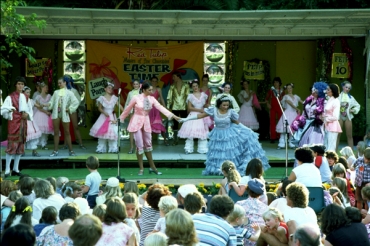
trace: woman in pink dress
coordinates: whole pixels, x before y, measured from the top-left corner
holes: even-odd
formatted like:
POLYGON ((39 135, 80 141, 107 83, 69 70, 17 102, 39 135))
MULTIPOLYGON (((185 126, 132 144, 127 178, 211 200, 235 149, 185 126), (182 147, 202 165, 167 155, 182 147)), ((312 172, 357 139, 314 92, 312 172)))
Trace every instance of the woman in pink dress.
POLYGON ((252 90, 249 90, 249 81, 245 80, 244 80, 240 83, 243 87, 243 89, 238 95, 239 102, 243 104, 242 105, 239 112, 239 122, 253 130, 258 130, 259 128, 259 123, 257 120, 253 106, 252 101, 255 94, 252 90))
MULTIPOLYGON (((42 134, 38 141, 38 145, 41 145, 42 149, 49 149, 45 146, 47 145, 48 135, 50 134, 54 134, 54 130, 51 117, 51 112, 49 111, 47 107, 43 107, 39 106, 41 107, 35 107, 34 110, 34 122, 38 127, 40 130, 42 134)), ((35 97, 35 101, 36 105, 43 105, 48 104, 51 98, 51 96, 48 92, 48 85, 42 82, 42 83, 38 84, 41 89, 41 93, 35 97)))
MULTIPOLYGON (((204 74, 202 77, 202 86, 200 90, 200 91, 205 93, 208 96, 206 104, 205 103, 204 108, 209 108, 207 107, 211 106, 212 96, 213 95, 212 90, 209 88, 208 84, 209 82, 209 78, 208 74, 204 74)), ((207 125, 210 128, 208 129, 213 129, 214 127, 214 122, 210 116, 203 118, 203 120, 207 125)))
MULTIPOLYGON (((283 97, 281 101, 281 106, 285 109, 284 112, 287 118, 288 122, 288 127, 290 126, 300 112, 298 108, 299 103, 303 103, 299 96, 293 94, 294 83, 290 83, 286 85, 285 84, 284 88, 288 92, 283 97)), ((276 127, 276 133, 280 133, 280 137, 278 145, 278 149, 286 148, 285 147, 285 139, 286 135, 285 120, 283 114, 280 118, 276 127)), ((290 142, 289 143, 289 147, 293 148, 296 146, 290 142)), ((289 131, 288 129, 288 133, 289 135, 289 131)))
MULTIPOLYGON (((150 122, 152 130, 152 132, 157 134, 161 134, 164 140, 165 145, 169 147, 169 145, 168 141, 167 143, 166 130, 162 122, 162 118, 160 113, 158 109, 154 108, 153 107, 149 113, 150 122)), ((153 96, 162 106, 165 105, 165 104, 160 87, 157 87, 158 80, 159 79, 155 76, 151 78, 151 82, 153 89, 153 94, 150 96, 153 96)))
POLYGON ((118 97, 113 94, 114 84, 109 82, 104 85, 105 95, 101 96, 97 99, 98 110, 102 113, 92 127, 89 134, 94 137, 98 139, 98 145, 96 151, 98 153, 103 153, 107 152, 107 144, 108 146, 108 153, 118 153, 117 138, 118 134, 117 119, 114 111, 115 106, 121 107, 122 112, 124 108, 120 105, 118 105, 118 97))
POLYGON ((143 163, 143 154, 145 154, 150 166, 149 173, 154 173, 160 175, 163 173, 158 172, 153 161, 152 154, 152 137, 151 135, 152 131, 149 118, 149 114, 150 110, 154 107, 156 108, 167 117, 170 119, 173 118, 179 122, 180 118, 176 116, 161 105, 154 97, 150 96, 152 94, 153 88, 150 83, 144 82, 141 88, 142 93, 132 98, 129 104, 125 109, 120 117, 122 123, 127 116, 128 116, 132 109, 134 109, 134 113, 130 120, 130 122, 127 129, 129 132, 133 132, 134 137, 136 146, 136 154, 138 159, 138 163, 140 168, 138 175, 143 175, 144 170, 143 163))
MULTIPOLYGON (((208 125, 206 125, 203 119, 196 119, 198 120, 188 121, 184 122, 179 131, 177 135, 181 138, 186 138, 185 145, 185 154, 193 153, 194 149, 194 138, 198 138, 198 148, 197 152, 203 154, 208 153, 207 139, 209 131, 208 129, 208 125)), ((199 83, 196 79, 191 83, 191 87, 194 93, 188 95, 187 100, 187 108, 190 112, 188 117, 190 116, 199 114, 204 112, 203 108, 207 101, 208 96, 204 92, 200 92, 199 87, 199 83)))

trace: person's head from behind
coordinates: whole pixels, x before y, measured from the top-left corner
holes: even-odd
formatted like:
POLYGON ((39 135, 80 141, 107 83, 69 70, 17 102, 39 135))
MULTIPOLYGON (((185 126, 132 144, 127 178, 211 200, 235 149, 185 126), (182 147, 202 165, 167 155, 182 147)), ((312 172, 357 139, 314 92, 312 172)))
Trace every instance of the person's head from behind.
POLYGON ((270 205, 273 201, 277 199, 277 194, 274 192, 267 192, 266 194, 268 201, 267 205, 270 205))
POLYGON ((100 204, 96 206, 95 206, 93 210, 92 214, 99 218, 103 223, 104 220, 104 215, 105 217, 107 205, 105 204, 100 204))
POLYGON ((205 206, 205 203, 202 195, 198 192, 192 192, 187 195, 184 200, 184 206, 185 210, 192 214, 200 213, 203 206, 205 206))
POLYGON ((127 215, 128 218, 136 219, 140 217, 140 211, 139 206, 138 197, 135 193, 131 192, 128 192, 127 194, 126 192, 122 200, 125 203, 127 215))
POLYGON ((59 212, 59 217, 61 221, 65 220, 66 219, 70 219, 74 220, 79 216, 81 215, 80 210, 77 204, 70 202, 65 204, 61 207, 61 208, 59 212))
POLYGON ((160 215, 163 217, 172 210, 177 208, 178 206, 177 199, 172 196, 162 196, 160 199, 158 206, 160 211, 160 215))
POLYGON ((72 241, 74 246, 93 246, 97 243, 100 238, 102 234, 102 225, 101 221, 97 217, 93 215, 86 214, 77 218, 73 224, 68 230, 68 234, 72 241))
POLYGON ((337 165, 339 163, 343 165, 347 171, 348 168, 349 170, 349 166, 346 158, 342 156, 341 155, 338 159, 337 165))
POLYGON ((284 221, 282 213, 277 209, 273 207, 269 207, 269 209, 262 214, 262 216, 265 222, 266 227, 273 230, 273 229, 277 229, 280 223, 284 221))
POLYGON ((10 192, 8 199, 11 201, 15 202, 24 195, 19 191, 15 191, 17 190, 10 192))
POLYGON ((354 207, 346 207, 345 210, 346 215, 349 220, 353 223, 361 223, 362 219, 361 211, 358 208, 354 207))
POLYGON ((58 188, 62 188, 62 186, 68 182, 69 182, 69 179, 66 177, 58 177, 56 180, 56 187, 58 188))
POLYGON ((321 231, 326 234, 330 234, 333 231, 343 226, 350 224, 350 220, 347 217, 344 209, 340 206, 336 204, 329 204, 324 210, 322 214, 321 221, 321 231))
POLYGON ((226 111, 230 108, 232 109, 233 107, 232 106, 230 97, 226 95, 221 96, 219 99, 216 100, 216 108, 221 109, 224 111, 226 111))
POLYGON ((253 198, 257 198, 263 194, 264 192, 264 184, 261 179, 254 178, 248 182, 247 192, 249 196, 253 198))
POLYGON ((187 211, 180 209, 175 209, 170 211, 170 212, 166 214, 166 234, 168 237, 168 245, 174 244, 185 245, 195 245, 198 241, 192 217, 187 211))
POLYGON ((50 224, 57 224, 58 211, 57 210, 54 206, 49 206, 45 208, 44 208, 42 212, 42 215, 40 219, 39 223, 50 224))
POLYGON ((21 223, 4 230, 3 234, 1 238, 1 242, 0 244, 3 246, 16 246, 20 245, 25 246, 34 246, 36 242, 36 235, 31 225, 21 223))
POLYGON ((291 207, 305 208, 308 206, 309 196, 309 192, 307 188, 303 184, 296 182, 292 182, 294 183, 289 184, 286 189, 287 194, 286 199, 287 197, 287 205, 291 207))
POLYGON ((286 179, 285 179, 282 184, 282 194, 285 198, 286 196, 286 189, 288 185, 294 182, 294 181, 286 179))
POLYGON ((228 182, 236 182, 238 185, 239 183, 241 178, 239 173, 236 169, 235 164, 231 161, 227 161, 229 160, 222 162, 221 170, 224 176, 227 178, 228 182))
POLYGON ((112 177, 108 179, 105 188, 105 193, 106 199, 110 198, 111 197, 122 197, 122 194, 121 189, 119 185, 119 181, 116 177, 112 177))
POLYGON ((136 183, 135 182, 131 182, 129 181, 125 183, 124 190, 124 194, 131 192, 135 193, 138 197, 139 195, 139 190, 136 183))
POLYGON ((346 170, 343 164, 339 163, 338 163, 334 165, 332 171, 332 179, 334 179, 336 177, 345 178, 346 176, 346 170))
POLYGON ((54 191, 56 191, 56 179, 53 177, 47 177, 46 180, 48 180, 51 184, 53 187, 54 191))
POLYGON ((4 229, 10 228, 12 224, 17 216, 21 216, 21 218, 20 223, 29 224, 27 225, 32 225, 32 209, 29 202, 27 198, 23 197, 20 197, 15 203, 12 207, 11 211, 6 220, 4 225, 4 229))
POLYGON ((144 242, 144 246, 167 246, 167 236, 164 234, 160 232, 156 232, 158 233, 153 233, 146 237, 144 242))
POLYGON ((229 214, 231 213, 234 208, 234 203, 232 199, 228 196, 226 196, 216 195, 211 199, 209 211, 212 214, 214 214, 222 218, 226 219, 229 214))
POLYGON ((246 216, 246 212, 244 208, 241 206, 237 204, 234 204, 234 208, 232 212, 231 212, 227 218, 227 221, 231 224, 240 226, 241 225, 246 224, 246 220, 247 220, 246 216))
POLYGON ((111 197, 113 198, 109 198, 106 202, 106 207, 107 205, 106 211, 103 222, 108 225, 110 225, 113 223, 117 223, 124 222, 124 221, 127 217, 126 208, 124 202, 120 199, 116 197, 111 197))
POLYGON ((263 167, 262 162, 261 160, 257 158, 252 158, 254 159, 250 160, 247 166, 245 174, 247 176, 251 176, 251 178, 256 178, 260 179, 262 177, 263 173, 263 167))
POLYGON ((193 184, 187 184, 180 186, 178 189, 177 197, 178 203, 182 205, 184 204, 184 200, 187 196, 187 195, 191 193, 198 192, 197 187, 193 184))
POLYGON ((17 190, 17 186, 12 181, 8 180, 5 180, 1 182, 0 186, 1 194, 4 196, 8 197, 10 192, 16 190, 17 190))
POLYGON ((351 147, 347 146, 345 147, 340 150, 340 154, 345 157, 347 158, 351 156, 354 156, 354 154, 351 147))
POLYGON ((338 162, 339 158, 339 157, 335 151, 329 151, 331 150, 327 151, 326 152, 326 157, 330 166, 332 166, 338 162))
POLYGON ((309 224, 305 224, 300 226, 299 226, 295 232, 292 239, 293 243, 292 245, 297 246, 320 246, 321 244, 321 236, 320 231, 316 226, 309 224))
POLYGON ((320 144, 316 144, 311 146, 310 147, 310 148, 313 152, 314 153, 314 157, 319 156, 324 156, 326 148, 324 145, 320 144))
POLYGON ((86 163, 86 167, 90 170, 97 170, 99 167, 99 159, 95 156, 91 156, 87 158, 86 163))
POLYGON ((370 186, 366 186, 364 187, 363 187, 361 191, 361 195, 363 200, 370 201, 370 186))
POLYGON ((40 198, 47 199, 52 195, 54 194, 54 190, 53 187, 49 181, 41 179, 41 180, 36 181, 34 188, 34 193, 35 191, 36 198, 40 198))
POLYGON ((365 149, 364 152, 364 163, 365 163, 369 164, 370 162, 370 147, 369 147, 365 149))
POLYGON ((365 142, 364 141, 360 141, 356 144, 358 145, 356 146, 358 151, 358 155, 361 156, 362 156, 367 146, 365 142))
POLYGON ((171 193, 167 187, 162 184, 157 183, 150 186, 147 192, 147 196, 146 200, 147 202, 153 209, 158 210, 159 210, 159 208, 158 206, 160 198, 164 196, 170 196, 171 194, 171 193))
POLYGON ((63 186, 62 192, 65 198, 66 197, 70 197, 74 199, 78 197, 82 197, 82 190, 81 186, 76 183, 72 181, 71 181, 67 183, 63 186))
POLYGON ((35 182, 33 178, 29 177, 25 177, 21 179, 20 180, 18 184, 20 192, 24 195, 27 196, 31 194, 34 188, 35 182))
POLYGON ((313 151, 308 147, 300 147, 295 150, 295 160, 296 158, 299 164, 306 163, 313 163, 314 159, 313 151))

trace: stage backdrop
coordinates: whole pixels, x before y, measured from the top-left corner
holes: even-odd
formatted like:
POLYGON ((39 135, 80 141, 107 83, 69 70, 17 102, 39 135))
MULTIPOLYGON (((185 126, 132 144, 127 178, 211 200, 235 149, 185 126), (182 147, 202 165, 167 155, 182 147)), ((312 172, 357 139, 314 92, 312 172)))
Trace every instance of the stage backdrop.
POLYGON ((159 78, 165 100, 169 87, 172 82, 172 74, 175 72, 181 72, 183 81, 189 81, 201 77, 203 73, 203 42, 197 42, 181 45, 158 47, 138 47, 113 44, 105 42, 94 41, 86 40, 87 56, 87 70, 86 74, 88 99, 87 105, 92 105, 92 100, 103 94, 103 83, 99 83, 99 78, 112 80, 115 85, 115 93, 117 94, 118 88, 121 88, 121 102, 123 105, 128 93, 132 88, 132 81, 135 79, 149 81, 151 77, 155 76, 159 78))

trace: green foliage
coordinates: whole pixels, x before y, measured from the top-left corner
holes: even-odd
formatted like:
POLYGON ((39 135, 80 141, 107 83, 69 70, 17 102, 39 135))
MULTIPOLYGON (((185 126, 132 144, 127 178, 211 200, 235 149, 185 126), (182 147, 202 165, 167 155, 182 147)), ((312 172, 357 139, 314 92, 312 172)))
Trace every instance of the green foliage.
MULTIPOLYGON (((16 6, 26 6, 25 1, 19 1, 8 0, 4 1, 1 1, 1 34, 5 37, 0 41, 1 61, 1 67, 7 69, 13 66, 9 61, 9 54, 14 53, 20 57, 24 55, 32 62, 35 61, 33 55, 36 51, 31 47, 26 46, 21 43, 21 37, 22 33, 27 33, 32 32, 30 27, 35 26, 41 29, 41 28, 45 27, 46 23, 45 20, 38 20, 36 14, 32 14, 31 16, 27 17, 16 13, 16 6)), ((5 81, 5 77, 1 76, 1 79, 5 81)))
POLYGON ((361 107, 361 108, 357 115, 354 115, 354 119, 353 117, 352 122, 353 128, 352 126, 353 132, 353 136, 357 136, 362 138, 366 133, 367 128, 366 119, 366 113, 364 107, 361 107))

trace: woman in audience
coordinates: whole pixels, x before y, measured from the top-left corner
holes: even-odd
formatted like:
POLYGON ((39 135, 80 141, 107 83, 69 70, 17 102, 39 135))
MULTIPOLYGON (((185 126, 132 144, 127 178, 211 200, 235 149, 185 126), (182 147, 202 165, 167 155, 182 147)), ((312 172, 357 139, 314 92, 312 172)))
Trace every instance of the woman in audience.
POLYGON ((168 245, 174 245, 193 246, 197 245, 198 241, 197 236, 194 225, 191 215, 187 212, 181 209, 175 209, 166 214, 166 234, 168 237, 168 245))
POLYGON ((162 184, 157 183, 150 186, 146 194, 142 195, 145 199, 149 206, 143 206, 142 211, 141 217, 139 220, 140 230, 141 228, 140 237, 140 246, 142 246, 146 237, 154 228, 157 222, 160 217, 160 213, 158 205, 159 201, 162 196, 168 196, 172 194, 169 189, 162 184))
POLYGON ((60 224, 49 226, 43 229, 40 234, 37 238, 37 246, 50 245, 54 245, 73 246, 73 242, 69 237, 68 232, 69 228, 73 225, 75 219, 80 215, 80 211, 77 204, 73 203, 67 203, 62 206, 59 212, 59 217, 62 222, 60 224))
POLYGON ((38 180, 35 184, 34 191, 36 195, 36 198, 33 204, 33 218, 37 220, 40 220, 42 213, 43 209, 49 206, 54 206, 58 212, 61 208, 66 202, 60 195, 55 193, 53 188, 49 181, 43 180, 38 180))
POLYGON ((119 185, 119 181, 117 178, 113 177, 112 177, 108 179, 104 190, 105 192, 101 195, 96 198, 96 204, 99 205, 105 203, 105 201, 112 197, 115 197, 122 198, 122 194, 121 189, 119 185))
POLYGON ((112 197, 107 200, 106 205, 107 205, 106 212, 103 222, 103 233, 101 237, 95 246, 118 245, 136 245, 136 240, 134 232, 124 221, 127 216, 125 206, 122 200, 116 197, 112 197))
POLYGON ((221 170, 225 178, 221 181, 221 187, 219 190, 219 194, 222 195, 228 195, 230 189, 229 186, 231 183, 235 183, 236 187, 239 182, 241 178, 239 172, 237 171, 234 163, 230 161, 224 161, 221 167, 221 170))
POLYGON ((57 220, 58 212, 55 207, 51 206, 47 207, 42 211, 42 216, 38 224, 34 226, 34 230, 36 234, 36 236, 39 236, 42 230, 46 227, 51 225, 55 225, 57 224, 57 220))
POLYGON ((28 200, 27 198, 21 197, 15 203, 15 205, 13 205, 12 210, 9 215, 4 225, 4 230, 8 229, 8 228, 16 225, 21 223, 30 225, 31 226, 38 224, 38 221, 33 218, 32 217, 32 209, 28 200))
POLYGON ((324 240, 324 244, 328 246, 332 246, 333 245, 337 246, 360 245, 369 245, 369 241, 366 229, 364 225, 360 223, 352 223, 347 217, 344 209, 336 204, 331 204, 325 208, 322 214, 321 221, 321 230, 326 236, 324 240))

